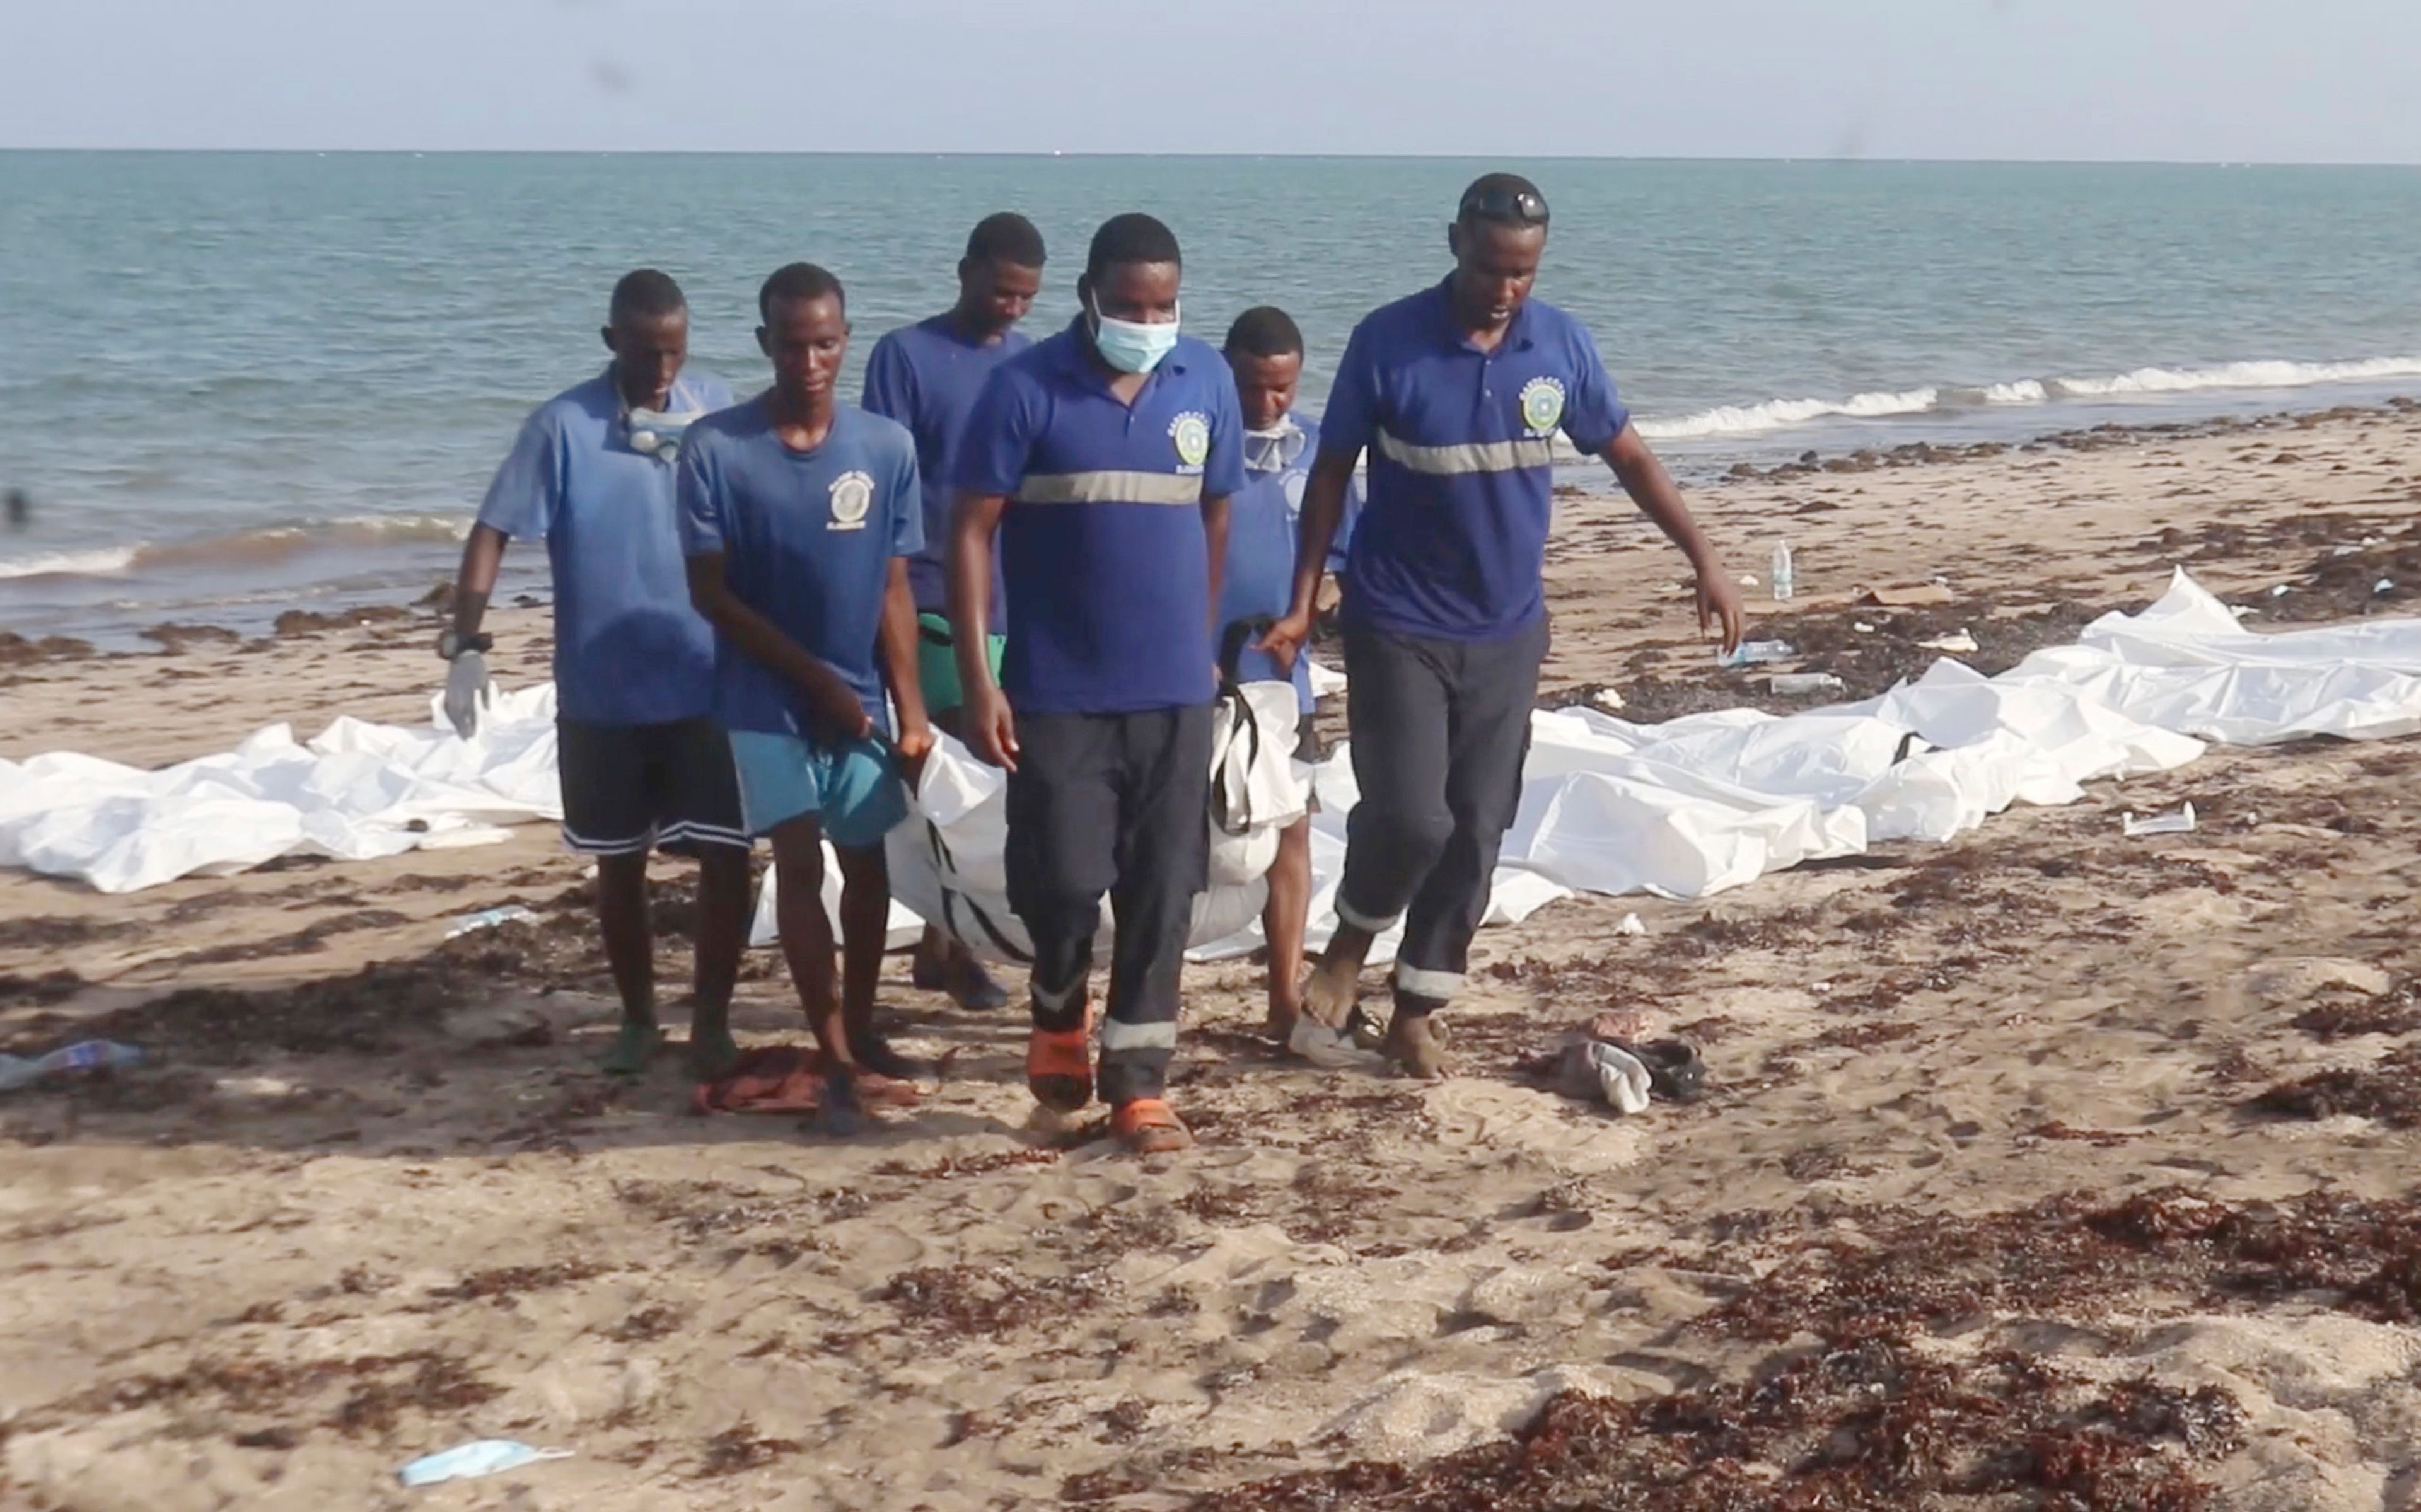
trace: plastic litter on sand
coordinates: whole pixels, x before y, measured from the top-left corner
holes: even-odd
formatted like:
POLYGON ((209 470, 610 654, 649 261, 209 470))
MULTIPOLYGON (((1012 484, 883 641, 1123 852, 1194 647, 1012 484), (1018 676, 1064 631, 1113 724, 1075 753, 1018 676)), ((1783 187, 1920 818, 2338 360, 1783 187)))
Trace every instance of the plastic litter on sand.
POLYGON ((2191 833, 2196 829, 2196 816, 2192 803, 2186 802, 2177 811, 2139 818, 2131 811, 2122 814, 2122 832, 2125 836, 2132 837, 2191 833))
POLYGON ((398 1478, 405 1487, 424 1487, 450 1481, 478 1478, 509 1471, 535 1462, 572 1457, 573 1450, 539 1449, 515 1441, 485 1440, 473 1442, 411 1461, 398 1471, 398 1478))
POLYGON ((141 1048, 102 1039, 77 1042, 35 1058, 0 1054, 0 1091, 18 1090, 55 1077, 132 1068, 142 1063, 145 1057, 141 1048))
POLYGON ((449 925, 445 936, 447 940, 486 929, 492 929, 509 922, 535 921, 539 917, 535 912, 524 906, 516 904, 485 910, 458 918, 449 925))

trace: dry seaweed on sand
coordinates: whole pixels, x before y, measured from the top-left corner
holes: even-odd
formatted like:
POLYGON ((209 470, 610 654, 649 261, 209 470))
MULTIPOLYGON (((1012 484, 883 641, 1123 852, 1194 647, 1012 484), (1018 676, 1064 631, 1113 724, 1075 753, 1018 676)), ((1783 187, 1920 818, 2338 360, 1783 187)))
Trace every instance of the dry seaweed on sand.
POLYGON ((1628 1403, 1570 1392, 1560 1394, 1516 1437, 1418 1464, 1367 1461, 1228 1488, 1195 1499, 1193 1512, 1883 1512, 1971 1497, 1976 1506, 2026 1505, 2085 1512, 2195 1512, 2210 1501, 2195 1466, 2231 1452, 2244 1442, 2242 1416, 2231 1399, 2212 1387, 2186 1393, 2145 1380, 2095 1388, 2027 1357, 2003 1355, 1961 1365, 1923 1358, 1902 1340, 1871 1340, 1853 1347, 1807 1351, 1747 1383, 1697 1388, 1628 1403))

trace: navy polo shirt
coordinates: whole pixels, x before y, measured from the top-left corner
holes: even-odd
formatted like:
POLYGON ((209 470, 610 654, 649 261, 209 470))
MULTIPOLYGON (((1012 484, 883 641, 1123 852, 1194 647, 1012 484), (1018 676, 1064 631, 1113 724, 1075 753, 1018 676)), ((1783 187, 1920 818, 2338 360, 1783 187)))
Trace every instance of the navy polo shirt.
MULTIPOLYGON (((1291 608, 1301 511, 1310 466, 1320 445, 1320 424, 1310 416, 1291 412, 1286 418, 1290 433, 1277 439, 1247 438, 1246 483, 1231 499, 1219 618, 1223 628, 1242 620, 1282 617, 1291 608)), ((1360 506, 1359 481, 1349 483, 1345 512, 1326 562, 1330 570, 1342 572, 1360 506)), ((1289 680, 1272 655, 1246 646, 1239 655, 1239 680, 1289 680)), ((1312 709, 1308 655, 1297 655, 1291 675, 1304 712, 1312 709)))
MULTIPOLYGON (((909 561, 910 583, 919 611, 946 613, 945 568, 953 507, 948 460, 985 383, 999 365, 1034 345, 1028 336, 1012 329, 990 343, 970 339, 951 315, 945 313, 887 334, 874 346, 864 379, 863 408, 904 425, 914 438, 923 488, 924 548, 909 561)), ((996 575, 992 609, 995 630, 1002 623, 1006 594, 996 575)))
POLYGON ((1535 299, 1525 302, 1494 351, 1482 352, 1457 325, 1445 283, 1374 311, 1355 329, 1344 354, 1322 420, 1324 449, 1368 454, 1367 502, 1350 551, 1344 605, 1349 620, 1393 633, 1465 642, 1500 639, 1528 628, 1544 614, 1541 573, 1552 512, 1552 438, 1559 429, 1582 454, 1601 454, 1630 421, 1586 328, 1568 313, 1535 299))
MULTIPOLYGON (((913 439, 898 424, 856 409, 838 408, 824 440, 810 452, 795 452, 780 440, 763 396, 702 419, 689 429, 679 463, 680 537, 686 556, 724 555, 726 582, 735 598, 773 623, 797 646, 824 662, 854 692, 879 729, 890 727, 878 642, 892 558, 911 555, 923 543, 921 499, 913 439)), ((715 717, 726 729, 805 736, 813 729, 805 694, 787 677, 718 635, 713 685, 715 717)))
MULTIPOLYGON (((625 411, 609 368, 532 413, 483 500, 476 520, 512 538, 545 538, 554 585, 554 670, 560 717, 577 723, 633 727, 691 719, 707 712, 713 652, 711 630, 691 605, 676 524, 674 466, 666 460, 631 448, 625 411)), ((729 391, 716 379, 685 373, 677 381, 666 410, 677 414, 719 409, 731 403, 729 391)))
POLYGON ((1005 496, 999 545, 1009 606, 1002 685, 1019 709, 1038 712, 1121 713, 1203 704, 1214 695, 1208 548, 1199 505, 1208 497, 1233 496, 1243 485, 1241 415, 1230 369, 1215 349, 1186 336, 1148 377, 1131 407, 1116 399, 1074 325, 1004 364, 985 386, 955 454, 956 486, 970 494, 1005 496))

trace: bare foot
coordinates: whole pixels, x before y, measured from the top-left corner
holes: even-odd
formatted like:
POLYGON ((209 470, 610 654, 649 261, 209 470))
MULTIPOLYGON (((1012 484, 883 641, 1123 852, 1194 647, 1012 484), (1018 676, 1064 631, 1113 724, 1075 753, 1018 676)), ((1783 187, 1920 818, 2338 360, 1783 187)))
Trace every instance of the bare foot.
POLYGON ((1326 949, 1319 957, 1304 988, 1302 1010, 1304 1015, 1332 1029, 1342 1025, 1353 1005, 1358 992, 1358 978, 1374 937, 1368 932, 1340 924, 1326 949))
POLYGON ((1422 1080, 1438 1080, 1445 1075, 1445 1056, 1444 1039, 1429 1014, 1408 1014, 1398 1010, 1388 1028, 1382 1048, 1385 1056, 1409 1075, 1422 1080))

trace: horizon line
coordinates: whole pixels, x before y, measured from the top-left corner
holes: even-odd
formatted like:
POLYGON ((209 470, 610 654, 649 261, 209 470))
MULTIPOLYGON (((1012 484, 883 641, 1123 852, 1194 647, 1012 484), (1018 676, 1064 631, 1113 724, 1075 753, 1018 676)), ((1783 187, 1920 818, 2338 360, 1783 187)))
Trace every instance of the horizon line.
POLYGON ((566 157, 687 158, 691 157, 943 159, 1136 161, 1196 160, 1388 162, 1494 162, 1508 159, 1542 163, 1883 166, 2132 167, 2421 168, 2421 161, 2388 159, 2146 158, 2027 158, 1817 154, 1803 155, 1581 154, 1224 151, 1105 152, 1085 150, 695 148, 312 147, 231 147, 26 146, 0 145, 0 155, 378 157, 566 157))

